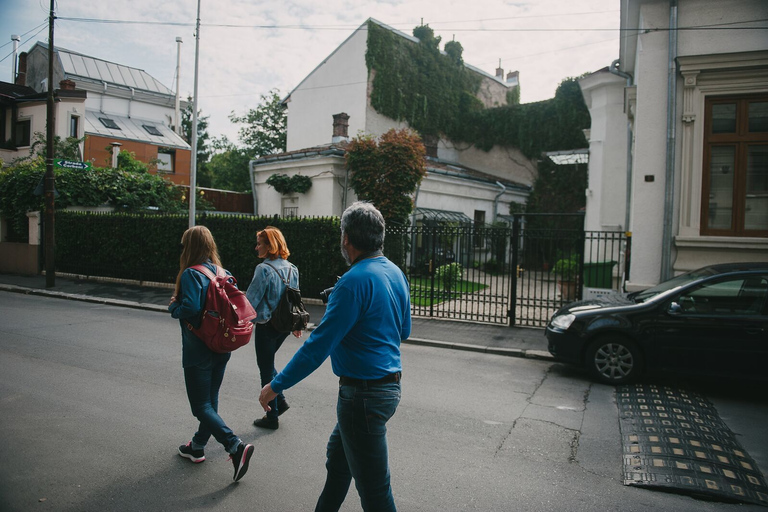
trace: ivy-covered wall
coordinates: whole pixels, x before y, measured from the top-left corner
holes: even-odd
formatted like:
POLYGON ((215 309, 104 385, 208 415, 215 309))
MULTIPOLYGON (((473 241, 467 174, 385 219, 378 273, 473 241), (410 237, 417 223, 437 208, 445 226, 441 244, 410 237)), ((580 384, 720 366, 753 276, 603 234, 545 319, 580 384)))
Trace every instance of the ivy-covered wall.
POLYGON ((461 45, 454 41, 446 44, 446 56, 439 51, 440 38, 435 38, 431 29, 425 26, 417 27, 413 34, 420 38, 418 45, 374 23, 369 21, 366 63, 373 76, 372 106, 379 113, 399 121, 406 121, 422 135, 442 135, 456 142, 471 143, 488 152, 494 145, 519 148, 526 157, 538 160, 542 152, 584 148, 588 144, 581 130, 590 127, 590 116, 575 78, 565 79, 559 86, 553 99, 529 104, 517 104, 485 109, 476 96, 481 82, 481 76, 465 67, 461 55, 461 45))

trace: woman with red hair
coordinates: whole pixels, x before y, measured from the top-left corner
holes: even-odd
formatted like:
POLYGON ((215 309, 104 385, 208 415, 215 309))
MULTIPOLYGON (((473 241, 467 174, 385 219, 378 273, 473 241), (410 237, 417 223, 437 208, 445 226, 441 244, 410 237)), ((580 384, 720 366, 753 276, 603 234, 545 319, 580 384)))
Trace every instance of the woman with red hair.
MULTIPOLYGON (((258 257, 265 261, 256 266, 252 281, 247 289, 246 296, 256 311, 254 338, 257 362, 262 386, 271 382, 276 373, 274 362, 276 353, 289 333, 277 331, 270 322, 273 313, 285 290, 286 282, 292 287, 299 289, 299 273, 297 267, 286 260, 290 254, 284 236, 278 228, 268 226, 257 233, 257 242, 255 247, 258 257)), ((263 417, 254 421, 254 426, 275 430, 279 427, 278 416, 282 415, 289 407, 283 395, 279 394, 270 404, 271 410, 263 417)), ((301 337, 301 331, 293 331, 294 336, 301 337)))

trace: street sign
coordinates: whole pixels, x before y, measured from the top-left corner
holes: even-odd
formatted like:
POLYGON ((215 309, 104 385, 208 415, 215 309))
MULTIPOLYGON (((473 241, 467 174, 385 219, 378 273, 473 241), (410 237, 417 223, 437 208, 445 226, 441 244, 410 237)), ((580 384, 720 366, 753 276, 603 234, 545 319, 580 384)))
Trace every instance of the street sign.
POLYGON ((86 162, 72 161, 60 159, 54 159, 54 165, 59 168, 68 169, 75 169, 80 170, 91 169, 92 165, 91 162, 86 162))

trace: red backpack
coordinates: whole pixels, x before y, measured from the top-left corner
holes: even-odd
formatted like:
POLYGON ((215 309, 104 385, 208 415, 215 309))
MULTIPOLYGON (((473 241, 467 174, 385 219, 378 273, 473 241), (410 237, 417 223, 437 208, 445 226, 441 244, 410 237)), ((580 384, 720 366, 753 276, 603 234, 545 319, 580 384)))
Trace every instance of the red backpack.
POLYGON ((209 349, 218 353, 227 353, 247 344, 250 338, 255 325, 251 322, 257 315, 245 294, 237 288, 235 278, 227 273, 221 267, 216 267, 217 272, 215 276, 209 269, 202 265, 196 265, 189 268, 197 270, 210 279, 203 310, 202 320, 199 328, 194 328, 191 324, 187 324, 188 328, 198 337, 205 342, 209 349))

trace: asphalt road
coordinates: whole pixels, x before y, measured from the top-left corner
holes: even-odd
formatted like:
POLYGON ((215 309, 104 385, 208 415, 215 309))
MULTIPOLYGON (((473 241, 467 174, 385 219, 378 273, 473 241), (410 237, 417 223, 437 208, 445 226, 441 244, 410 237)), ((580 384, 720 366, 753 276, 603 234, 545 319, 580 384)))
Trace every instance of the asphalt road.
MULTIPOLYGON (((220 397, 220 412, 231 428, 257 448, 249 473, 237 484, 231 483, 232 468, 223 449, 213 440, 206 450, 206 463, 195 465, 177 455, 176 447, 190 439, 196 424, 190 412, 181 375, 179 325, 167 315, 156 312, 0 292, 0 425, 4 434, 0 447, 0 511, 132 511, 241 510, 285 512, 312 510, 324 480, 325 444, 335 421, 336 380, 328 363, 286 394, 292 409, 283 416, 279 431, 258 431, 250 423, 262 414, 257 403, 258 377, 252 345, 236 351, 229 365, 220 397)), ((525 511, 664 510, 691 511, 766 510, 757 506, 725 504, 624 486, 621 479, 622 460, 617 409, 613 389, 589 382, 580 372, 552 362, 404 344, 403 400, 389 426, 390 458, 395 499, 400 511, 525 511)), ((766 400, 732 395, 719 389, 713 400, 733 431, 747 433, 744 444, 766 474, 766 445, 762 434, 768 415, 766 400)), ((277 357, 282 366, 302 342, 289 337, 277 357)), ((356 491, 352 488, 342 511, 360 510, 356 491)))

